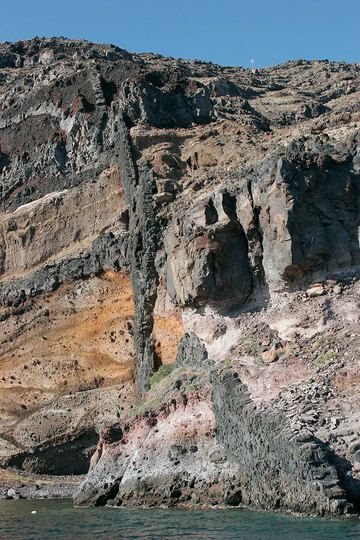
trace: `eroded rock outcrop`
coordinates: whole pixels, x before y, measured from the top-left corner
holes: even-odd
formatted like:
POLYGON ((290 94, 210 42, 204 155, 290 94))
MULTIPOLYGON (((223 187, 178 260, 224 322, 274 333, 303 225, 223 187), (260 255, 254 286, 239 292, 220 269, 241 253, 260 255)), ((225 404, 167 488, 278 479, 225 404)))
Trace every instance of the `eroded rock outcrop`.
POLYGON ((274 408, 259 410, 251 400, 246 386, 239 380, 237 372, 229 372, 224 375, 214 377, 213 396, 214 410, 217 421, 217 436, 225 445, 227 453, 240 466, 243 476, 241 484, 242 500, 245 504, 264 508, 288 510, 296 512, 327 514, 343 514, 349 507, 345 490, 341 482, 328 447, 310 433, 297 435, 293 433, 283 412, 274 408))

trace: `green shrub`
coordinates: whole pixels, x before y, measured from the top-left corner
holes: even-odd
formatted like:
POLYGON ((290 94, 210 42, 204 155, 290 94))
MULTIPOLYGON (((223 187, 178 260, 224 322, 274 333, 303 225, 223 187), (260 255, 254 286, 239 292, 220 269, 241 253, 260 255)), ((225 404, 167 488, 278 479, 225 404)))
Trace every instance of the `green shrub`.
POLYGON ((316 360, 316 363, 319 367, 333 360, 336 360, 337 356, 337 354, 333 351, 330 350, 320 355, 319 356, 316 360))
POLYGON ((131 415, 133 416, 137 416, 137 415, 141 416, 144 412, 158 409, 162 403, 162 397, 164 396, 153 396, 151 398, 141 402, 136 405, 133 409, 131 415))
POLYGON ((187 393, 191 393, 197 390, 198 388, 198 386, 196 384, 192 383, 185 387, 184 392, 187 393))
POLYGON ((163 379, 169 375, 173 370, 175 366, 173 365, 163 365, 151 376, 150 381, 150 386, 151 388, 156 385, 163 379))

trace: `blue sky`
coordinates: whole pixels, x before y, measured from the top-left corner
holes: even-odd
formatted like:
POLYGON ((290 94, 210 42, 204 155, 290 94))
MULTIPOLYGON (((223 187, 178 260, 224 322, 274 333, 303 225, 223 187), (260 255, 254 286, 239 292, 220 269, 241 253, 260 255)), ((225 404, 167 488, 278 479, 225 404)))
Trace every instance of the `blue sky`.
POLYGON ((360 62, 360 0, 144 0, 0 0, 0 41, 11 41, 39 36, 64 36, 72 38, 83 38, 97 42, 113 43, 131 51, 151 51, 169 56, 207 60, 226 65, 241 65, 248 67, 253 57, 258 67, 279 63, 296 58, 341 60, 360 62))

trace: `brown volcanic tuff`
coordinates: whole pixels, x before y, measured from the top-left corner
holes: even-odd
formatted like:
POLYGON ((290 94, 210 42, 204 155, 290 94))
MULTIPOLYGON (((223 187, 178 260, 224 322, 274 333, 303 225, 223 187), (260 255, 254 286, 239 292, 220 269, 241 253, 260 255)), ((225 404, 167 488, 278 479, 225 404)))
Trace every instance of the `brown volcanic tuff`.
POLYGON ((1 407, 0 455, 3 462, 44 473, 85 472, 90 450, 104 426, 94 466, 75 499, 80 504, 240 504, 314 514, 341 514, 360 509, 360 415, 356 399, 359 377, 357 351, 359 290, 359 66, 325 61, 298 61, 255 71, 147 54, 131 54, 116 47, 59 38, 0 44, 0 229, 1 407))
MULTIPOLYGON (((11 317, 2 323, 3 331, 1 348, 0 411, 2 436, 15 444, 16 452, 36 449, 46 444, 59 444, 68 439, 94 429, 97 416, 101 415, 104 421, 112 416, 116 420, 121 401, 114 411, 104 412, 109 406, 108 398, 100 399, 100 409, 96 402, 99 398, 99 392, 90 389, 103 388, 104 396, 113 389, 118 404, 119 386, 133 379, 134 350, 131 334, 133 315, 132 291, 128 275, 111 272, 107 272, 100 278, 95 277, 87 281, 62 286, 58 291, 33 302, 30 310, 16 317, 11 317), (76 413, 76 404, 84 401, 85 394, 90 416, 76 413), (95 406, 100 410, 95 414, 93 410, 95 406)), ((44 464, 41 472, 60 472, 49 464, 49 471, 44 464)), ((126 384, 127 392, 132 395, 131 385, 126 384)), ((34 458, 33 470, 40 470, 34 458)), ((66 472, 66 467, 62 466, 61 474, 66 472)))

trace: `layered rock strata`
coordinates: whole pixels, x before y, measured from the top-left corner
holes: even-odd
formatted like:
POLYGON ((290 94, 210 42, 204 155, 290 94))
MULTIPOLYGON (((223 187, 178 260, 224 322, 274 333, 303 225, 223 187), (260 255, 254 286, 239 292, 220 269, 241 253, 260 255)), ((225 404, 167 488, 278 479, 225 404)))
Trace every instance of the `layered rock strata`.
POLYGON ((1 181, 0 256, 1 347, 0 352, 1 454, 3 462, 50 474, 83 473, 98 432, 107 427, 100 440, 98 459, 76 496, 77 504, 239 504, 317 514, 340 514, 359 511, 360 432, 356 392, 359 376, 356 342, 359 331, 358 304, 359 248, 359 66, 340 63, 299 61, 255 71, 150 55, 131 54, 116 47, 58 38, 0 45, 0 165, 1 181))

